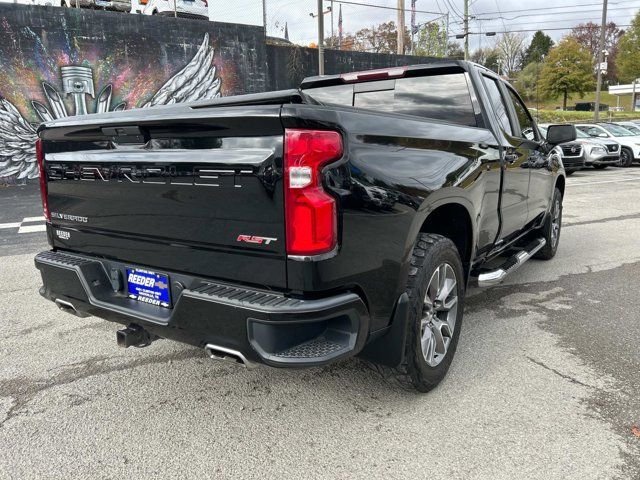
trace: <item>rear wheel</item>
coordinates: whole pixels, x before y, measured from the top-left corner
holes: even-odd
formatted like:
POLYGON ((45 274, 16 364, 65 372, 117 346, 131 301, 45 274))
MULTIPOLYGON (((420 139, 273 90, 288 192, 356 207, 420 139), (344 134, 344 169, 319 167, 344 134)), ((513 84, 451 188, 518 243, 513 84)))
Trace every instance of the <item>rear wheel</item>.
POLYGON ((558 188, 555 188, 551 210, 542 228, 541 232, 546 241, 546 245, 533 256, 537 259, 548 260, 553 258, 557 251, 560 237, 562 222, 562 194, 558 188))
POLYGON ((631 149, 624 147, 626 148, 622 148, 619 165, 622 167, 630 167, 633 161, 633 154, 631 150, 631 149))
POLYGON ((463 267, 458 250, 451 240, 439 235, 422 233, 413 249, 407 288, 410 304, 404 363, 398 369, 398 373, 418 391, 426 392, 436 387, 446 374, 453 358, 459 338, 463 314, 463 303, 465 291, 463 267))

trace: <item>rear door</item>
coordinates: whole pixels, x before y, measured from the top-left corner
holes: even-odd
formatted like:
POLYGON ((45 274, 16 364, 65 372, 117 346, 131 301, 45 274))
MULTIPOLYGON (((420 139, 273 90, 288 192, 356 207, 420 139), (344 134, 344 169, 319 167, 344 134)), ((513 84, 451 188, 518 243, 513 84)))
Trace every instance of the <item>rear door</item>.
POLYGON ((501 130, 506 141, 503 150, 503 180, 501 206, 502 227, 499 239, 506 240, 520 232, 527 223, 528 215, 527 199, 529 187, 528 150, 521 147, 521 139, 517 138, 517 133, 510 115, 510 108, 506 98, 507 93, 501 87, 499 80, 483 73, 482 79, 498 125, 501 130))

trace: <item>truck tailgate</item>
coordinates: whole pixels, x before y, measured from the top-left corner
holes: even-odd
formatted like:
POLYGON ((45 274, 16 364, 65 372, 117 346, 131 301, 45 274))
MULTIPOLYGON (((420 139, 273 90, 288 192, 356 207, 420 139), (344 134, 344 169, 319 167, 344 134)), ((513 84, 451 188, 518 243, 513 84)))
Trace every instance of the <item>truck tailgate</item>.
POLYGON ((286 260, 284 234, 284 209, 282 179, 282 128, 279 118, 279 105, 254 108, 232 107, 192 113, 187 126, 181 116, 148 119, 144 114, 131 113, 125 118, 121 115, 94 120, 86 116, 88 123, 46 129, 41 133, 54 247, 115 259, 164 271, 174 271, 253 284, 286 288, 286 260))

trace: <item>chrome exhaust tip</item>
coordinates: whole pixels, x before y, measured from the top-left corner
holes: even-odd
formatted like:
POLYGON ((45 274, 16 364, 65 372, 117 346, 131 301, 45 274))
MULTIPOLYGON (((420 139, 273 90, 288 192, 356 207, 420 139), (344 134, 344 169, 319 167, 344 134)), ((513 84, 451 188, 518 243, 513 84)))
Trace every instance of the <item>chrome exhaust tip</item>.
POLYGON ((204 348, 206 353, 211 359, 233 363, 241 365, 247 368, 251 368, 255 367, 255 364, 247 360, 245 356, 241 352, 224 347, 211 344, 207 344, 204 348))

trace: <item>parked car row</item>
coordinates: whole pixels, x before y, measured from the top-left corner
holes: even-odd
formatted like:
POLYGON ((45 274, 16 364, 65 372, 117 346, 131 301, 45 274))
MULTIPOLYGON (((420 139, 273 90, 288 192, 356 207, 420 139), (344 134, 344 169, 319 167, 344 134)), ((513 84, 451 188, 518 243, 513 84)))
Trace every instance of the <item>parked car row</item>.
MULTIPOLYGON (((640 162, 640 121, 627 121, 623 122, 575 123, 576 133, 576 140, 559 146, 567 175, 586 167, 592 167, 598 169, 604 169, 610 166, 630 167, 634 162, 640 162)), ((542 134, 546 136, 548 124, 540 124, 539 127, 542 134)))

